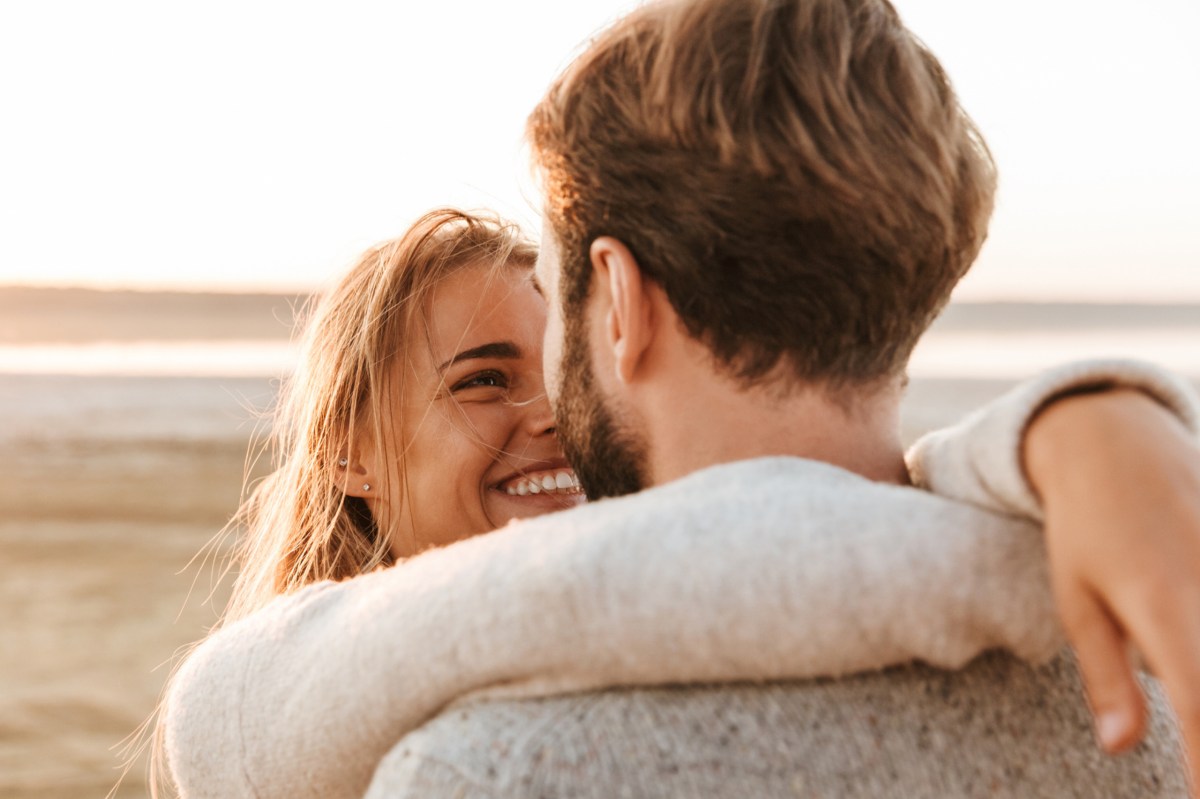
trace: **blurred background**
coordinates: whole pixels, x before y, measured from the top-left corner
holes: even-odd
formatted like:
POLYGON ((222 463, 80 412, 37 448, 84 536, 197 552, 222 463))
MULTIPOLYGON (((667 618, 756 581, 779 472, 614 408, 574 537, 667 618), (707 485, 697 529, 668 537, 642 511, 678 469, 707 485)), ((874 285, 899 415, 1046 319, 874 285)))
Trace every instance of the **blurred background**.
MULTIPOLYGON (((590 34, 633 5, 629 2, 297 3, 46 2, 0 4, 0 444, 0 797, 102 797, 116 783, 120 742, 150 714, 176 648, 202 636, 224 601, 224 588, 194 556, 223 527, 252 468, 246 448, 295 356, 291 341, 294 310, 376 240, 396 235, 421 212, 440 203, 495 208, 537 231, 538 201, 520 144, 524 116, 590 34)), ((1200 113, 1194 95, 1200 76, 1200 6, 1190 1, 895 0, 903 17, 941 59, 997 156, 1003 179, 991 237, 978 263, 915 356, 906 437, 949 422, 1027 375, 1070 358, 1115 354, 1148 358, 1200 380, 1200 113)), ((144 764, 138 760, 116 795, 145 796, 144 764)))

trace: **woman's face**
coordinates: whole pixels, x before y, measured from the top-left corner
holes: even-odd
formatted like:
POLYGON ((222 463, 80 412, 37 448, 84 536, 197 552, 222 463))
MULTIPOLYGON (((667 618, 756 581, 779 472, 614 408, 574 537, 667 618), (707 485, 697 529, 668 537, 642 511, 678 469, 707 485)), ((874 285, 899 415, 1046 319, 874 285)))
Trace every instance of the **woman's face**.
POLYGON ((393 458, 380 485, 365 493, 376 520, 389 533, 393 552, 400 557, 498 528, 511 519, 538 515, 579 504, 584 498, 556 440, 553 416, 546 396, 542 372, 542 348, 547 306, 532 283, 532 270, 515 267, 466 267, 455 272, 435 286, 427 307, 428 341, 421 330, 412 331, 406 374, 394 376, 395 393, 389 409, 400 424, 393 424, 388 447, 393 458))

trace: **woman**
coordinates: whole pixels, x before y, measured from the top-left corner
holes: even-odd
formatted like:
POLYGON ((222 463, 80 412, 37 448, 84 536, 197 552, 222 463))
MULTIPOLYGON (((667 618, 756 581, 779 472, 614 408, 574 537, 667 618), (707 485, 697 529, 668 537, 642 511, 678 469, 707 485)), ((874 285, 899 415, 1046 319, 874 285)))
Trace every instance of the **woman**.
MULTIPOLYGON (((545 306, 529 278, 536 252, 515 227, 493 218, 443 209, 422 217, 405 235, 369 251, 321 304, 310 325, 302 361, 290 385, 278 425, 280 465, 240 510, 236 520, 247 529, 237 556, 241 568, 221 628, 250 615, 281 595, 294 594, 300 604, 318 595, 304 585, 366 575, 425 551, 493 530, 508 521, 579 505, 584 500, 557 444, 540 372, 545 306)), ((564 597, 580 583, 579 596, 586 598, 596 574, 584 573, 595 557, 559 560, 580 568, 564 577, 523 570, 564 539, 551 532, 538 539, 488 535, 488 548, 444 550, 389 571, 396 576, 420 575, 406 604, 387 608, 401 627, 384 636, 410 669, 387 702, 373 691, 358 697, 342 670, 328 685, 311 676, 305 696, 336 696, 335 715, 355 699, 371 705, 402 705, 403 724, 390 717, 367 723, 340 742, 370 767, 382 754, 377 741, 358 747, 354 737, 381 729, 399 735, 462 692, 497 682, 497 674, 525 673, 535 654, 503 651, 513 662, 498 670, 484 660, 504 648, 504 629, 489 643, 488 604, 516 598, 509 610, 518 623, 536 615, 549 639, 569 641, 580 658, 593 662, 606 651, 586 649, 596 639, 579 632, 611 608, 592 608, 583 616, 564 597), (458 618, 479 623, 462 636, 481 656, 464 658, 452 626, 458 618), (508 579, 509 594, 483 591, 508 579), (545 606, 546 599, 563 600, 567 610, 545 606)), ((975 639, 929 652, 916 645, 929 618, 909 609, 908 629, 895 619, 877 618, 906 656, 947 663, 958 662, 997 641, 975 639)), ((574 680, 551 674, 545 683, 578 688, 631 680, 618 670, 638 663, 657 668, 653 627, 604 668, 574 680)), ((188 685, 173 688, 173 770, 186 767, 199 724, 181 699, 188 685)), ((340 774, 341 757, 333 757, 324 783, 313 781, 311 768, 302 775, 313 795, 362 795, 364 773, 340 774)), ((838 652, 837 669, 886 665, 893 654, 838 652)), ((784 676, 819 674, 833 668, 816 651, 802 665, 788 664, 784 676)), ((1046 636, 1021 628, 1000 642, 1022 639, 1032 649, 1046 646, 1046 636)), ((299 795, 280 775, 254 776, 280 795, 299 795)), ((287 660, 288 631, 268 630, 277 660, 287 660)), ((263 630, 243 625, 232 631, 261 646, 263 630)), ((1005 601, 991 602, 979 587, 978 613, 987 614, 1005 601)), ((186 684, 207 667, 203 659, 192 658, 186 684)), ((803 579, 781 588, 798 592, 793 607, 805 601, 803 579)), ((1025 623, 1019 618, 988 619, 992 629, 1025 623)), ((841 546, 836 538, 819 542, 821 557, 841 546)), ((280 722, 270 735, 288 735, 300 726, 280 722)), ((563 651, 550 648, 544 661, 560 666, 563 651)), ((951 591, 959 593, 961 575, 950 571, 951 591)), ((639 619, 618 616, 617 632, 639 619)), ((655 672, 646 681, 686 677, 655 672)), ((221 766, 239 774, 247 765, 227 762, 221 766)), ((371 661, 355 660, 355 669, 371 671, 371 661)), ((322 645, 338 648, 337 630, 322 645)), ((729 600, 701 596, 697 602, 729 600)))
MULTIPOLYGON (((215 630, 253 613, 276 598, 322 580, 342 580, 388 567, 423 550, 496 529, 512 519, 548 513, 580 504, 585 499, 556 441, 552 415, 542 382, 542 342, 546 308, 531 279, 537 249, 517 227, 494 216, 440 208, 423 215, 402 235, 371 248, 314 307, 306 327, 300 362, 284 389, 274 426, 277 466, 240 507, 229 527, 242 532, 233 559, 238 569, 230 600, 215 630)), ((152 771, 161 774, 161 718, 155 736, 152 771)), ((157 796, 159 776, 151 774, 157 796)))
POLYGON ((224 624, 249 613, 279 595, 319 580, 342 579, 389 565, 423 550, 494 529, 510 520, 563 509, 584 499, 554 438, 553 419, 543 388, 541 352, 546 306, 529 279, 537 251, 515 226, 493 217, 439 209, 423 216, 402 236, 369 250, 320 304, 308 327, 300 367, 292 378, 277 422, 281 463, 240 510, 236 521, 247 529, 237 559, 241 566, 224 624))

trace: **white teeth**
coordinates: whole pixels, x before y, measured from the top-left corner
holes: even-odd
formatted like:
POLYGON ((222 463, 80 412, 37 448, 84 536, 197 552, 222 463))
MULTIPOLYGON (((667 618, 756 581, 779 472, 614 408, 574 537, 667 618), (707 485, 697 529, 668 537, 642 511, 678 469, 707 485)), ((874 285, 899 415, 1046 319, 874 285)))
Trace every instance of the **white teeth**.
POLYGON ((580 486, 577 478, 569 471, 545 472, 515 479, 503 489, 508 495, 521 496, 527 496, 533 494, 575 494, 580 493, 580 486))

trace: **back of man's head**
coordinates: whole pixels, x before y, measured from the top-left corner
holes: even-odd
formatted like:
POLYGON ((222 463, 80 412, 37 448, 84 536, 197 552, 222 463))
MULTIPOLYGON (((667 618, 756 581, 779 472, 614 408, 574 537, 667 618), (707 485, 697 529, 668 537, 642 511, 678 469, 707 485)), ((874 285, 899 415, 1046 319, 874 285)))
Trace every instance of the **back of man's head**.
POLYGON ((529 134, 546 193, 547 222, 559 241, 563 310, 576 314, 586 300, 592 275, 588 246, 599 235, 615 236, 629 247, 646 276, 662 286, 690 335, 706 343, 724 369, 748 385, 780 377, 846 387, 901 373, 914 345, 976 256, 986 234, 995 188, 994 166, 983 140, 963 111, 938 62, 902 24, 888 0, 667 0, 642 7, 604 32, 558 80, 530 117, 529 134))

